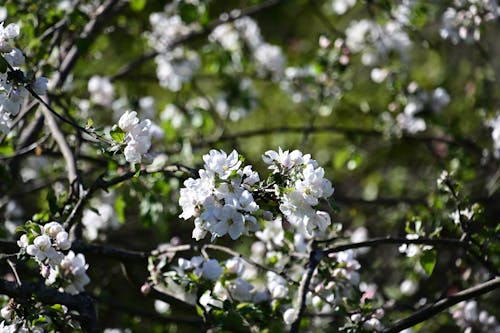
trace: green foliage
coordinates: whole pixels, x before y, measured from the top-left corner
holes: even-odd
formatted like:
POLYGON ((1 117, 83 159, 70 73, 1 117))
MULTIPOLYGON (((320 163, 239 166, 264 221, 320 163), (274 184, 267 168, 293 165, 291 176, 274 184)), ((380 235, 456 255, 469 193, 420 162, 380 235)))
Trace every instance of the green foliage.
POLYGON ((427 250, 423 252, 423 253, 420 257, 420 261, 419 261, 427 276, 431 276, 431 275, 434 270, 436 263, 437 255, 435 250, 427 250))

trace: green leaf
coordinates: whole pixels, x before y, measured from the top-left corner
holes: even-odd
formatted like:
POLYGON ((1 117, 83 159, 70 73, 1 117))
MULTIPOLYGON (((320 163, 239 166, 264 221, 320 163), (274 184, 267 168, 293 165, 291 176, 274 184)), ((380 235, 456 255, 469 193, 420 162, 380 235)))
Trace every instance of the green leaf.
POLYGON ((111 137, 118 143, 122 143, 123 142, 125 138, 125 134, 119 127, 115 125, 111 130, 110 133, 111 137))
POLYGON ((136 171, 134 175, 134 178, 138 178, 141 174, 141 164, 138 163, 134 165, 134 167, 136 171))
POLYGON ((49 307, 51 308, 51 309, 55 311, 60 313, 64 313, 64 309, 61 304, 55 304, 49 307))
POLYGON ((436 263, 436 251, 434 250, 428 250, 423 252, 422 256, 420 258, 420 263, 422 267, 429 277, 432 273, 435 267, 436 263))
POLYGON ((336 214, 340 213, 341 210, 339 206, 336 204, 335 200, 331 197, 327 199, 327 201, 330 207, 336 214))
POLYGON ((0 155, 6 156, 7 155, 13 154, 15 151, 13 147, 9 145, 3 145, 1 146, 0 147, 0 155))
POLYGON ((49 205, 49 208, 52 215, 54 215, 58 212, 59 208, 58 206, 56 194, 52 188, 49 188, 46 199, 49 205))
POLYGON ((117 218, 119 222, 119 223, 123 224, 125 221, 124 212, 125 214, 125 201, 123 197, 122 195, 118 196, 115 202, 115 209, 117 218))
POLYGON ((143 10, 146 4, 146 0, 130 0, 130 6, 133 11, 139 12, 143 10))
POLYGON ((26 230, 24 226, 23 225, 21 226, 16 227, 15 232, 16 233, 26 233, 26 230))
POLYGON ((204 316, 204 310, 201 306, 197 305, 196 306, 196 311, 198 315, 199 316, 203 318, 204 316))
POLYGON ((198 17, 199 17, 198 10, 197 6, 193 4, 184 2, 180 2, 179 7, 180 15, 183 21, 189 24, 194 22, 197 21, 198 17))

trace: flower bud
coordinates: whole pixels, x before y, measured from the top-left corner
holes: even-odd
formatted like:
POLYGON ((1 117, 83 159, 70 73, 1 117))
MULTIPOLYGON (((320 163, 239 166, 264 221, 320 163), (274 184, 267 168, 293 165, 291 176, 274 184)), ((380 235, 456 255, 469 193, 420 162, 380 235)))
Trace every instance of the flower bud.
POLYGON ((140 289, 142 294, 146 295, 150 292, 151 288, 149 284, 148 283, 144 283, 141 287, 141 289, 140 289))

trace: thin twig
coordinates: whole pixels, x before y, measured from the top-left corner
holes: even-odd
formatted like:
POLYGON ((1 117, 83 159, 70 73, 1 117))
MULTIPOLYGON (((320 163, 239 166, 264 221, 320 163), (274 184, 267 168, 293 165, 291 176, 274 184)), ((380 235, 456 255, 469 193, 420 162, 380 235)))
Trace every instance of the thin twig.
POLYGON ((17 285, 20 286, 22 286, 22 283, 18 274, 17 270, 15 266, 15 263, 9 259, 7 259, 7 261, 15 277, 17 285))

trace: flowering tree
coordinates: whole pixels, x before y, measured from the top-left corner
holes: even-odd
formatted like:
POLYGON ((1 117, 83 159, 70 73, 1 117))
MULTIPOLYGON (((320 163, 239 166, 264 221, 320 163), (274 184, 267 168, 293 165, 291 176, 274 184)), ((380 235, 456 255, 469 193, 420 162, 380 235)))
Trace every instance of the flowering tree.
POLYGON ((220 331, 283 332, 500 332, 498 295, 500 286, 500 168, 500 64, 497 55, 500 7, 496 0, 402 1, 368 0, 243 1, 191 0, 155 1, 139 0, 5 0, 0 8, 0 257, 1 332, 178 332, 220 331))

